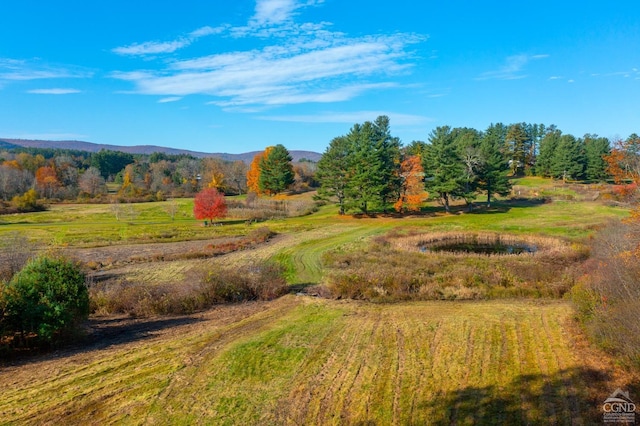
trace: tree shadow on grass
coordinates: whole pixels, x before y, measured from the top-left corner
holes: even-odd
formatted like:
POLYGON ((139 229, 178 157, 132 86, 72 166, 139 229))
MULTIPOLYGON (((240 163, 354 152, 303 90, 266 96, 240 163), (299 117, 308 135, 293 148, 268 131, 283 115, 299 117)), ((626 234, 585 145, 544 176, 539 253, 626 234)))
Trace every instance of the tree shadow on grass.
POLYGON ((186 316, 166 318, 133 318, 124 316, 115 318, 92 318, 87 321, 86 334, 65 345, 55 349, 37 349, 5 351, 0 359, 0 366, 5 365, 17 366, 54 359, 58 359, 126 344, 151 338, 168 329, 196 323, 203 320, 195 316, 186 316))
MULTIPOLYGON (((461 424, 500 425, 595 424, 602 424, 602 406, 606 398, 615 390, 607 374, 593 369, 580 367, 562 370, 552 375, 539 374, 519 376, 507 385, 469 386, 439 395, 432 399, 420 402, 417 409, 427 409, 436 415, 429 422, 434 425, 456 425, 461 424)), ((638 395, 638 385, 631 382, 631 378, 621 388, 632 393, 632 398, 638 395)))
MULTIPOLYGON (((487 207, 485 203, 474 203, 472 210, 469 210, 469 206, 464 204, 457 204, 450 206, 450 215, 469 214, 489 214, 506 213, 515 207, 522 208, 537 207, 548 203, 549 200, 542 198, 513 198, 513 199, 494 201, 490 207, 487 207)), ((355 219, 376 218, 380 217, 391 218, 428 217, 433 217, 446 214, 443 206, 426 206, 417 211, 398 212, 390 211, 386 212, 374 211, 366 213, 354 213, 350 215, 355 219)))

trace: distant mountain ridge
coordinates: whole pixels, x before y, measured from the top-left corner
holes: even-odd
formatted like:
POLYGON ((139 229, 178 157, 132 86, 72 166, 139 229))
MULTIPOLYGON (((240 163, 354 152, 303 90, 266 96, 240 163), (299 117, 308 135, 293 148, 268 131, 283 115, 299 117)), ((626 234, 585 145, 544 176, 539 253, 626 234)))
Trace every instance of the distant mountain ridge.
MULTIPOLYGON (((253 151, 239 154, 217 153, 209 153, 150 145, 123 146, 106 144, 99 144, 82 141, 69 140, 61 141, 0 138, 0 148, 9 149, 16 146, 21 147, 40 148, 77 150, 91 152, 98 152, 103 149, 108 150, 124 152, 132 154, 151 154, 155 152, 160 152, 171 155, 178 155, 182 154, 191 155, 198 158, 215 157, 230 161, 243 161, 246 163, 250 163, 255 155, 261 151, 253 151)), ((302 159, 306 159, 316 162, 320 159, 321 154, 313 151, 289 150, 294 162, 302 159)))

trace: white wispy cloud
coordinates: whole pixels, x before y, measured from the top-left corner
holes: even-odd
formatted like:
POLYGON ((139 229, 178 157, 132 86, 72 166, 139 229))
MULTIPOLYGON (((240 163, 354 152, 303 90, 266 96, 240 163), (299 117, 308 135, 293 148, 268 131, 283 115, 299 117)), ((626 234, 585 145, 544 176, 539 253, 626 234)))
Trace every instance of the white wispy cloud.
POLYGON ((169 103, 178 101, 182 99, 182 97, 178 97, 174 96, 175 97, 168 97, 162 98, 157 101, 159 103, 169 103))
POLYGON ((390 86, 390 82, 367 82, 368 77, 384 78, 407 70, 411 65, 407 60, 411 55, 406 50, 407 46, 422 39, 409 35, 394 35, 351 39, 336 39, 327 46, 323 43, 306 46, 297 43, 294 49, 289 49, 285 46, 274 46, 252 51, 223 53, 184 61, 176 61, 160 72, 142 71, 113 73, 114 78, 134 82, 137 93, 153 95, 182 96, 197 94, 206 94, 219 98, 213 101, 222 106, 257 104, 271 105, 310 102, 334 102, 350 99, 367 90, 390 86))
POLYGON ((67 88, 49 88, 47 89, 36 89, 28 90, 27 93, 34 94, 57 95, 63 95, 81 93, 82 91, 77 89, 67 88))
POLYGON ((77 78, 86 78, 90 77, 94 74, 89 71, 80 69, 76 67, 68 67, 45 64, 38 60, 22 60, 7 58, 0 58, 0 80, 11 81, 24 81, 46 79, 77 78))
POLYGON ((268 38, 273 41, 260 49, 222 52, 188 59, 163 61, 159 70, 138 70, 114 72, 111 77, 133 83, 133 93, 162 96, 170 98, 198 94, 212 96, 210 103, 227 109, 258 110, 266 106, 307 103, 311 102, 324 103, 347 101, 368 91, 394 87, 393 77, 406 72, 411 68, 414 55, 409 46, 424 41, 426 37, 414 34, 373 35, 353 38, 340 32, 328 30, 330 23, 294 22, 300 9, 321 4, 323 0, 257 0, 254 13, 245 27, 203 27, 172 43, 145 43, 119 48, 115 53, 138 55, 175 51, 199 37, 222 33, 232 37, 268 38))
POLYGON ((545 54, 534 55, 522 54, 507 57, 504 64, 499 69, 483 73, 476 79, 481 80, 486 80, 493 79, 506 80, 521 79, 527 77, 523 72, 526 65, 535 60, 543 59, 549 56, 545 54))
POLYGON ((293 0, 256 0, 255 14, 250 21, 250 26, 260 26, 278 24, 291 20, 297 10, 305 7, 312 6, 322 3, 322 0, 309 0, 305 1, 293 0))
POLYGON ((304 123, 354 123, 374 120, 378 116, 384 115, 388 116, 395 126, 410 126, 419 125, 434 121, 433 118, 415 115, 380 111, 356 111, 354 112, 328 112, 310 115, 274 115, 258 117, 259 119, 269 121, 295 122, 304 123))
POLYGON ((206 36, 218 34, 225 32, 226 26, 214 27, 207 26, 196 29, 187 35, 171 41, 150 41, 139 43, 135 43, 125 46, 115 47, 111 52, 125 56, 141 56, 165 54, 172 53, 190 45, 198 39, 206 36))
POLYGON ((113 52, 120 55, 142 56, 145 55, 155 55, 165 53, 171 53, 188 45, 192 42, 187 39, 181 39, 167 42, 156 42, 154 41, 150 42, 136 43, 126 46, 119 47, 112 49, 113 52))
POLYGON ((229 26, 217 26, 219 27, 204 26, 189 33, 189 38, 193 40, 206 36, 220 34, 224 32, 229 26))

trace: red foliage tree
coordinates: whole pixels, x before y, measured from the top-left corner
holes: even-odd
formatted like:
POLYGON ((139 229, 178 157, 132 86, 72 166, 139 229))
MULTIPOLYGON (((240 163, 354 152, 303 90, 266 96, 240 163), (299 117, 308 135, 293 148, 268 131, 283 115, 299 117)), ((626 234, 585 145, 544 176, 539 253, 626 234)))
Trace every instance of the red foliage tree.
POLYGON ((207 188, 195 195, 194 206, 194 215, 196 219, 209 219, 210 223, 216 218, 222 218, 226 216, 227 212, 227 207, 224 195, 220 193, 214 188, 207 188))

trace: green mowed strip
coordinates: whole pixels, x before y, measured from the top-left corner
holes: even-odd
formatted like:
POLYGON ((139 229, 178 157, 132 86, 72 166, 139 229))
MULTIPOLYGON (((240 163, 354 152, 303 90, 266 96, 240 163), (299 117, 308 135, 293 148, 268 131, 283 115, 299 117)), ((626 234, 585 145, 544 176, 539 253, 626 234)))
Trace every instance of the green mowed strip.
POLYGON ((282 264, 286 268, 289 284, 316 284, 320 282, 323 274, 322 255, 329 250, 334 250, 345 246, 357 244, 366 238, 384 231, 385 227, 359 226, 345 226, 337 227, 330 227, 330 235, 317 238, 309 238, 298 244, 282 249, 272 259, 282 264))
POLYGON ((593 421, 592 403, 593 373, 572 349, 573 342, 563 327, 573 313, 567 302, 488 301, 484 302, 427 302, 380 305, 289 296, 266 304, 223 307, 194 322, 113 346, 3 369, 0 373, 0 424, 50 423, 215 424, 555 424, 593 421))

